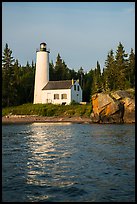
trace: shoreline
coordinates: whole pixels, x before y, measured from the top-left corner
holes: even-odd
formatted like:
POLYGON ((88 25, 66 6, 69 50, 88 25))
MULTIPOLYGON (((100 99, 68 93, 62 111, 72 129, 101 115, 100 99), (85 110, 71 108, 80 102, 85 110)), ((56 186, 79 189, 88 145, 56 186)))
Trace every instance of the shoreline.
POLYGON ((6 124, 23 123, 63 123, 67 122, 74 123, 92 123, 92 122, 90 118, 76 117, 65 117, 55 116, 51 117, 43 116, 27 115, 12 115, 8 116, 3 116, 2 119, 2 124, 6 124))
POLYGON ((133 122, 125 123, 114 123, 106 122, 108 123, 98 122, 94 122, 88 117, 72 116, 71 117, 67 116, 63 117, 59 116, 54 116, 50 117, 46 116, 28 115, 7 115, 2 117, 2 125, 7 124, 20 124, 37 123, 69 123, 86 124, 136 124, 133 122))

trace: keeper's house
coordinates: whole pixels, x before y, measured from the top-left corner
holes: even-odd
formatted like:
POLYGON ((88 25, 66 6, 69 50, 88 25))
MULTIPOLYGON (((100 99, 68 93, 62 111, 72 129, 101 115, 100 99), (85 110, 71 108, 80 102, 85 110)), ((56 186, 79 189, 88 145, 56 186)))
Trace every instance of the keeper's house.
POLYGON ((80 103, 82 100, 82 91, 80 86, 78 82, 79 81, 69 80, 63 80, 61 81, 49 81, 42 90, 42 103, 46 103, 61 104, 69 104, 73 101, 80 103))

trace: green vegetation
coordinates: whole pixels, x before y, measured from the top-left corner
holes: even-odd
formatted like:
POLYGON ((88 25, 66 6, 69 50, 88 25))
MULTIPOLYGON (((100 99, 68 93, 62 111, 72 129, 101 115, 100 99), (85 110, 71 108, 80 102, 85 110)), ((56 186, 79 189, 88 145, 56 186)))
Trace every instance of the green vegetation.
POLYGON ((44 104, 35 104, 27 103, 29 104, 25 104, 17 106, 6 107, 2 109, 2 116, 9 115, 30 115, 47 116, 59 116, 63 117, 68 116, 66 117, 78 116, 89 117, 92 111, 92 107, 91 104, 85 105, 76 104, 70 105, 62 105, 44 104))
MULTIPOLYGON (((58 80, 63 80, 78 79, 83 91, 83 101, 89 102, 91 101, 91 97, 94 93, 101 92, 107 92, 116 90, 121 89, 121 90, 134 89, 135 87, 135 54, 132 48, 130 54, 125 53, 124 47, 120 42, 117 48, 116 53, 112 50, 109 51, 105 62, 105 66, 102 68, 103 72, 101 72, 101 68, 99 62, 96 63, 96 67, 91 68, 89 72, 85 72, 81 66, 76 72, 74 69, 70 69, 61 58, 60 54, 57 55, 56 62, 54 65, 52 61, 49 64, 49 78, 51 81, 58 80)), ((27 103, 32 103, 33 101, 34 88, 35 68, 36 66, 32 60, 31 66, 28 61, 25 66, 21 66, 18 61, 13 58, 11 49, 8 47, 7 43, 3 52, 2 61, 2 107, 6 107, 15 106, 27 103)), ((43 112, 43 114, 51 115, 57 113, 57 112, 53 106, 49 111, 45 106, 45 110, 39 106, 37 111, 43 112)), ((70 115, 72 114, 70 110, 70 115)), ((92 61, 92 55, 91 58, 92 61)))

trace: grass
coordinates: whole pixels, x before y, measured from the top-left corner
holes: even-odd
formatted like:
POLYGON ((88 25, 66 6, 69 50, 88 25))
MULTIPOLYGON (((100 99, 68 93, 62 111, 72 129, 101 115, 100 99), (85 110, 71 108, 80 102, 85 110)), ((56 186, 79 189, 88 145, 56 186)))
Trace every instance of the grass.
POLYGON ((73 117, 71 116, 89 117, 92 111, 92 106, 91 104, 85 105, 76 104, 70 105, 62 105, 44 104, 36 104, 29 103, 25 104, 17 106, 7 107, 2 109, 2 116, 9 115, 9 114, 14 115, 30 115, 47 116, 62 116, 73 117))

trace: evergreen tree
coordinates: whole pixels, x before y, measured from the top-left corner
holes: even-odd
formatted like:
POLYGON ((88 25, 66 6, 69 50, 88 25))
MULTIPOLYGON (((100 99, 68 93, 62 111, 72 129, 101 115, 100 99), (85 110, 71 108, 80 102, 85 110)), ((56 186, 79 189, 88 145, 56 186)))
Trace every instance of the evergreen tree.
POLYGON ((80 69, 78 71, 77 77, 78 77, 81 88, 83 89, 84 79, 84 71, 82 67, 80 67, 80 69))
POLYGON ((83 101, 90 102, 92 89, 93 74, 94 71, 91 69, 89 72, 84 74, 83 87, 83 101))
POLYGON ((102 87, 103 85, 102 91, 104 92, 109 90, 108 81, 107 72, 105 68, 103 68, 102 79, 102 87))
POLYGON ((101 75, 101 71, 99 62, 97 61, 96 75, 97 81, 97 90, 98 92, 102 91, 102 86, 101 75))
POLYGON ((93 94, 98 92, 98 88, 97 79, 96 71, 97 73, 96 69, 96 67, 93 71, 93 79, 92 84, 91 95, 93 95, 93 94))
POLYGON ((16 59, 13 67, 14 71, 15 79, 17 87, 20 83, 20 69, 21 65, 20 67, 18 60, 16 59))
POLYGON ((2 106, 10 106, 14 104, 16 99, 16 95, 17 91, 15 85, 15 78, 13 66, 13 62, 15 61, 13 57, 12 56, 12 50, 9 48, 7 42, 4 50, 2 58, 2 106))
POLYGON ((55 80, 61 80, 62 78, 62 60, 59 53, 58 53, 55 66, 55 80))
POLYGON ((28 61, 27 62, 26 67, 29 68, 30 68, 30 65, 28 61))
POLYGON ((92 84, 91 95, 93 95, 95 93, 103 91, 102 90, 102 82, 101 71, 99 62, 97 60, 97 65, 95 69, 93 71, 93 79, 92 84))
POLYGON ((73 69, 69 69, 70 77, 69 79, 78 79, 78 75, 76 71, 73 69))
POLYGON ((108 91, 110 90, 110 91, 115 89, 115 82, 117 79, 118 72, 117 72, 115 64, 115 60, 113 50, 110 50, 110 51, 107 56, 107 60, 105 62, 105 68, 103 72, 103 75, 104 79, 103 80, 104 84, 104 88, 107 92, 108 91))
POLYGON ((65 65, 65 61, 61 59, 61 57, 59 53, 58 53, 54 69, 54 73, 53 71, 54 75, 54 80, 65 80, 70 79, 71 75, 70 71, 66 64, 65 65))
POLYGON ((53 61, 52 60, 49 64, 49 79, 50 81, 54 81, 55 79, 55 73, 53 61))
POLYGON ((120 42, 117 49, 115 59, 115 72, 117 76, 117 80, 115 82, 115 89, 126 89, 127 87, 126 72, 128 63, 127 65, 127 58, 126 60, 127 54, 125 52, 123 45, 120 43, 122 42, 120 42))
POLYGON ((34 69, 35 69, 36 66, 33 60, 32 61, 31 68, 34 69))
POLYGON ((126 73, 126 77, 129 83, 129 86, 133 88, 134 86, 135 88, 135 55, 133 50, 131 47, 131 52, 130 52, 128 61, 128 65, 126 73))
POLYGON ((25 67, 24 65, 22 68, 21 84, 22 95, 21 96, 21 103, 26 103, 34 101, 33 100, 34 88, 35 72, 34 70, 30 65, 28 61, 25 67))
POLYGON ((20 95, 22 94, 20 90, 21 90, 21 82, 20 84, 21 78, 21 73, 20 75, 21 70, 21 66, 20 66, 18 61, 16 58, 14 65, 13 64, 14 75, 15 83, 14 81, 15 85, 15 89, 14 92, 16 89, 16 99, 14 105, 19 105, 20 103, 20 95))
POLYGON ((64 60, 62 60, 62 78, 61 76, 62 80, 66 80, 69 79, 69 71, 67 65, 66 65, 64 60))

